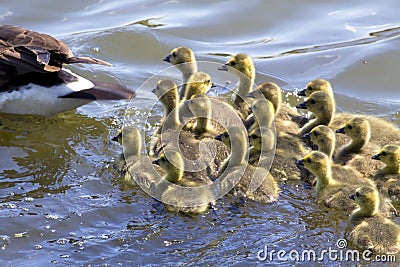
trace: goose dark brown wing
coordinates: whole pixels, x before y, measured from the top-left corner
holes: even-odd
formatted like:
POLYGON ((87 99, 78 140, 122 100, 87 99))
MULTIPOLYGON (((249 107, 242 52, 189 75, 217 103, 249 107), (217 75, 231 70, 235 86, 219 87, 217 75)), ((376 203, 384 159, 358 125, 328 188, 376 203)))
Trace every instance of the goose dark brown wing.
POLYGON ((85 57, 74 57, 71 51, 65 43, 49 35, 36 32, 10 25, 0 25, 0 87, 18 76, 31 72, 56 72, 60 70, 63 64, 78 63, 98 64, 110 66, 112 65, 99 59, 85 57))

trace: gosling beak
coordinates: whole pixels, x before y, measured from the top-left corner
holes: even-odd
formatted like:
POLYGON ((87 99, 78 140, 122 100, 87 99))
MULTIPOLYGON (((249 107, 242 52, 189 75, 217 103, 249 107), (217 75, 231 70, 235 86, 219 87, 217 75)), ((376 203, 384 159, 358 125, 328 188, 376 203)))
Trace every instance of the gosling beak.
POLYGON ((299 160, 295 162, 296 166, 304 166, 304 159, 300 159, 302 160, 299 160))
POLYGON ((163 61, 170 63, 171 63, 170 60, 171 55, 166 56, 164 59, 163 57, 163 61))
POLYGON ((114 136, 111 140, 116 142, 120 142, 119 141, 120 136, 118 135, 116 136, 114 136))
POLYGON ((376 160, 380 160, 380 155, 378 154, 375 155, 374 156, 373 154, 372 159, 376 160))
POLYGON ((307 140, 311 140, 310 136, 310 132, 305 134, 302 136, 302 137, 307 140))
POLYGON ((254 91, 249 93, 245 96, 248 98, 252 98, 255 99, 254 91))
POLYGON ((156 165, 161 165, 159 163, 159 159, 155 159, 157 160, 153 160, 152 163, 156 165))
POLYGON ((296 106, 297 109, 307 109, 306 104, 306 102, 303 102, 297 105, 296 106))
POLYGON ((222 134, 220 134, 216 136, 213 138, 216 140, 222 141, 222 134))
POLYGON ((304 96, 305 98, 306 94, 306 89, 303 89, 297 92, 298 97, 299 96, 304 96))
POLYGON ((214 83, 212 83, 211 88, 214 88, 218 86, 214 83))
POLYGON ((155 88, 150 91, 154 94, 156 94, 156 92, 157 88, 155 88))
POLYGON ((227 65, 222 65, 222 66, 217 68, 218 70, 227 71, 228 71, 228 69, 227 65))
POLYGON ((345 134, 345 127, 343 127, 341 128, 336 130, 336 134, 337 133, 345 134))
POLYGON ((350 199, 355 200, 355 194, 353 194, 349 196, 350 199))

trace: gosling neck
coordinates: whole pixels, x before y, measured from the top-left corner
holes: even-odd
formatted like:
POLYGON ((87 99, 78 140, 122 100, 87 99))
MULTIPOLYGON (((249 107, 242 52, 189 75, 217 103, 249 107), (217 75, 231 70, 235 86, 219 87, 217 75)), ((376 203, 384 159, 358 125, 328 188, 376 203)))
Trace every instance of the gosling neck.
POLYGON ((164 179, 170 182, 175 184, 181 181, 183 176, 183 170, 174 166, 172 166, 168 171, 166 175, 165 174, 164 179))
POLYGON ((247 149, 248 148, 247 141, 246 139, 242 140, 233 140, 235 139, 231 140, 231 150, 235 150, 233 151, 236 153, 231 153, 230 160, 231 164, 234 166, 245 165, 247 164, 246 160, 246 156, 248 152, 247 149))
POLYGON ((321 192, 324 188, 335 183, 335 182, 332 178, 331 172, 331 168, 330 164, 325 165, 327 166, 322 166, 318 171, 313 173, 317 178, 317 183, 315 189, 317 193, 321 192))
POLYGON ((142 141, 139 130, 132 130, 128 127, 124 127, 122 130, 122 143, 124 148, 124 152, 125 158, 127 158, 131 156, 139 156, 141 152, 142 146, 142 141))
POLYGON ((400 163, 398 162, 391 162, 391 163, 386 165, 386 166, 381 169, 381 173, 389 175, 396 174, 400 174, 400 163))
POLYGON ((241 75, 239 79, 240 81, 238 91, 234 99, 234 104, 238 107, 240 107, 244 101, 245 97, 252 91, 254 83, 254 77, 248 77, 244 75, 241 75))
POLYGON ((186 88, 189 79, 193 74, 197 72, 197 63, 195 60, 194 62, 190 62, 184 63, 177 65, 177 68, 181 71, 182 75, 182 83, 181 87, 179 91, 179 99, 184 99, 184 98, 188 89, 186 88))
POLYGON ((349 153, 358 153, 366 146, 370 139, 370 135, 368 134, 363 134, 359 136, 358 136, 355 138, 347 145, 342 149, 344 149, 349 153))
POLYGON ((318 148, 318 152, 319 151, 325 154, 331 159, 333 158, 335 143, 332 139, 326 139, 324 143, 322 144, 317 144, 318 148))
POLYGON ((166 114, 164 120, 164 124, 163 122, 162 128, 168 129, 175 128, 179 127, 180 123, 179 114, 179 110, 178 106, 177 106, 173 108, 171 107, 165 107, 165 110, 166 114))
POLYGON ((370 217, 372 217, 378 214, 379 204, 379 200, 377 200, 371 205, 363 205, 362 207, 358 207, 358 208, 354 210, 350 216, 350 221, 353 225, 357 225, 359 222, 365 218, 370 217))
POLYGON ((328 126, 331 122, 333 118, 334 114, 334 111, 326 109, 323 109, 319 115, 314 119, 309 122, 300 129, 300 135, 303 135, 308 133, 315 127, 319 125, 324 125, 328 126))
POLYGON ((186 84, 185 89, 185 93, 183 99, 184 100, 189 100, 194 96, 199 94, 203 94, 207 93, 207 89, 206 91, 199 82, 191 82, 190 84, 186 84))
POLYGON ((182 75, 182 83, 183 85, 187 84, 187 82, 190 76, 195 73, 197 72, 197 62, 186 62, 188 63, 184 63, 177 65, 178 69, 181 71, 182 75))
POLYGON ((196 119, 196 124, 194 125, 193 132, 196 134, 202 134, 209 131, 210 129, 210 121, 208 117, 200 117, 196 119))

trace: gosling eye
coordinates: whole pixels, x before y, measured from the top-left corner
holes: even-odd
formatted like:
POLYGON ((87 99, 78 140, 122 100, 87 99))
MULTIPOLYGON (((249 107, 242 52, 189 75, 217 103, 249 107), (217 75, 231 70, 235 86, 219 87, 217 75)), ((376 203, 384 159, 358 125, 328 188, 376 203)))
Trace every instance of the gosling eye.
POLYGON ((177 55, 176 52, 173 52, 172 55, 174 57, 178 56, 177 55))
POLYGON ((211 80, 209 79, 205 81, 206 84, 210 84, 211 82, 211 80))
POLYGON ((308 91, 312 91, 314 89, 310 86, 308 86, 307 89, 308 91))
POLYGON ((230 64, 231 66, 235 66, 236 64, 236 62, 235 61, 231 61, 230 64))
POLYGON ((317 102, 313 99, 311 99, 310 102, 311 104, 315 104, 317 102))
POLYGON ((307 161, 306 159, 307 163, 311 163, 312 162, 311 159, 307 159, 307 161))
POLYGON ((348 129, 352 129, 353 128, 352 125, 348 125, 347 127, 348 129))
POLYGON ((315 136, 318 136, 318 132, 314 131, 316 132, 313 132, 314 137, 315 136))
POLYGON ((254 134, 250 136, 250 138, 255 139, 257 139, 257 136, 254 134))
POLYGON ((162 159, 161 157, 161 161, 164 162, 166 161, 166 158, 163 157, 162 159))
POLYGON ((381 154, 383 156, 387 156, 387 154, 384 150, 381 154))
POLYGON ((228 133, 224 133, 223 136, 225 137, 229 137, 229 134, 228 133))
POLYGON ((356 192, 355 195, 356 197, 360 197, 360 193, 358 192, 356 192))

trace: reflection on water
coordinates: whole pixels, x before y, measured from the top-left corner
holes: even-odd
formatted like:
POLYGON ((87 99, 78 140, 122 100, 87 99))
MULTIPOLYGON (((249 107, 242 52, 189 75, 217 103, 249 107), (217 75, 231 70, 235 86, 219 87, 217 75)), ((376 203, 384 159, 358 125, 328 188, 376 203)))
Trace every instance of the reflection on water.
MULTIPOLYGON (((347 217, 317 206, 309 189, 301 181, 291 181, 281 184, 282 193, 278 202, 270 205, 249 202, 242 204, 227 195, 217 203, 216 210, 194 218, 165 213, 158 205, 138 188, 125 186, 115 168, 123 148, 109 140, 122 124, 127 109, 136 118, 133 122, 146 131, 148 139, 162 113, 161 106, 151 107, 155 100, 150 85, 142 89, 130 105, 125 102, 94 102, 72 111, 49 118, 0 114, 0 215, 2 222, 0 229, 0 266, 99 265, 184 265, 253 265, 258 264, 257 253, 266 246, 276 250, 336 248, 336 241, 343 237, 347 217), (145 123, 142 119, 153 109, 152 119, 145 123)), ((236 1, 111 1, 84 0, 74 3, 43 0, 27 2, 23 5, 7 0, 0 6, 0 21, 4 24, 12 24, 55 35, 65 41, 77 55, 93 56, 114 63, 114 68, 78 65, 70 67, 82 75, 102 81, 120 81, 135 90, 154 74, 170 66, 161 60, 173 47, 184 45, 192 48, 199 60, 224 63, 231 54, 245 52, 253 56, 258 70, 256 83, 268 80, 276 82, 286 90, 286 100, 293 105, 301 101, 292 93, 314 78, 321 77, 331 80, 336 92, 339 111, 372 114, 391 120, 400 126, 398 85, 400 81, 398 73, 400 59, 399 44, 398 1, 351 3, 347 2, 291 1, 270 2, 254 1, 243 4, 236 1)), ((235 86, 236 81, 220 74, 212 79, 222 88, 235 86)), ((179 82, 180 74, 172 68, 168 72, 171 78, 179 82)), ((306 262, 297 265, 318 266, 323 264, 306 262)), ((337 266, 336 262, 325 260, 324 265, 337 266)), ((260 263, 267 265, 285 263, 280 261, 260 263)), ((362 261, 361 265, 374 265, 362 261)))

